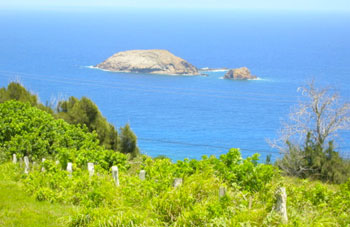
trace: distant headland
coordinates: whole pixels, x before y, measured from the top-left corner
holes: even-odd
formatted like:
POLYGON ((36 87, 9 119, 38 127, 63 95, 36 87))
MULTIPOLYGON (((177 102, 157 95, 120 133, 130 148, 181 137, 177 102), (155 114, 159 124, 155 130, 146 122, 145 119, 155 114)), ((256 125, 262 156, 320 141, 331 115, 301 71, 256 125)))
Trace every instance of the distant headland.
POLYGON ((199 72, 197 68, 183 59, 174 55, 166 50, 154 49, 152 50, 131 50, 127 51, 119 52, 110 57, 106 60, 100 64, 96 65, 97 68, 110 71, 117 72, 122 72, 145 73, 156 74, 179 75, 199 75, 199 72))

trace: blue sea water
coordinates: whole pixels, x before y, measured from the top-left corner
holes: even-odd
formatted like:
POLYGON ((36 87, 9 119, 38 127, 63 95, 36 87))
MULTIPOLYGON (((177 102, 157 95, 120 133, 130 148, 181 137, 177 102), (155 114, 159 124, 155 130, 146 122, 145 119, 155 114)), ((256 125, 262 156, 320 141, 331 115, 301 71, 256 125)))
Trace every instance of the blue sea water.
MULTIPOLYGON (((300 98, 296 89, 314 78, 319 86, 331 86, 337 89, 344 101, 350 101, 350 15, 345 13, 315 12, 205 11, 136 11, 131 10, 81 11, 77 12, 61 11, 42 12, 38 11, 0 11, 0 87, 6 86, 10 81, 18 80, 33 92, 37 93, 43 103, 54 103, 63 98, 88 96, 97 104, 105 117, 117 127, 129 123, 138 137, 138 142, 142 152, 152 156, 166 155, 175 160, 186 158, 199 158, 203 155, 221 155, 232 147, 241 148, 244 157, 260 152, 263 160, 268 153, 277 158, 279 154, 266 143, 266 139, 275 139, 282 120, 287 118, 291 108, 300 98), (132 49, 166 49, 199 67, 227 67, 232 68, 246 66, 261 80, 251 81, 233 81, 220 79, 225 72, 210 72, 208 77, 193 77, 114 73, 94 69, 87 67, 99 63, 116 52, 132 49)), ((339 151, 350 152, 350 132, 343 132, 338 139, 339 151)))

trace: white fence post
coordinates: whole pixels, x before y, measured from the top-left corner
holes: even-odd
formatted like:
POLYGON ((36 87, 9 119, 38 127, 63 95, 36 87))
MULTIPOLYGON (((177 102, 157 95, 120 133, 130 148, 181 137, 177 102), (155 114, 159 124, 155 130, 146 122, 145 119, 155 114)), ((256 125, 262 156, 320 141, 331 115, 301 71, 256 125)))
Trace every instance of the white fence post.
POLYGON ((276 193, 276 197, 277 199, 275 209, 280 214, 282 218, 282 222, 286 224, 288 222, 287 209, 287 196, 285 187, 282 187, 278 189, 276 193))
POLYGON ((173 183, 173 187, 177 188, 178 187, 182 185, 183 181, 183 179, 181 178, 175 178, 173 183))
POLYGON ((29 160, 28 156, 24 156, 25 168, 24 173, 27 174, 29 173, 29 160))
POLYGON ((116 166, 112 166, 112 175, 114 179, 116 186, 119 186, 119 177, 118 173, 119 175, 118 167, 116 166))
POLYGON ((146 175, 146 171, 145 170, 141 170, 139 174, 139 177, 141 181, 145 180, 146 175))
MULTIPOLYGON (((44 165, 41 169, 42 172, 45 172, 45 168, 44 165)), ((47 160, 45 158, 42 158, 42 163, 43 163, 47 160)))
POLYGON ((226 194, 226 188, 224 186, 220 186, 219 191, 219 196, 220 198, 225 196, 226 194))
POLYGON ((88 163, 88 167, 89 175, 92 176, 94 175, 94 163, 88 163))
POLYGON ((73 169, 72 168, 72 164, 73 163, 69 162, 67 164, 67 170, 69 174, 69 176, 72 176, 73 169))
POLYGON ((17 163, 17 159, 16 154, 13 154, 13 163, 16 164, 17 163))

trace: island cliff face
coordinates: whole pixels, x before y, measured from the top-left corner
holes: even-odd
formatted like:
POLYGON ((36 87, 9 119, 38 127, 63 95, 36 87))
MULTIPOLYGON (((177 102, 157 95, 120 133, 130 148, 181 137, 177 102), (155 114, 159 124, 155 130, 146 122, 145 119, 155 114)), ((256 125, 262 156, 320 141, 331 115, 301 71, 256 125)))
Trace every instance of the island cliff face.
POLYGON ((146 73, 158 74, 181 75, 198 75, 199 73, 197 68, 183 59, 176 56, 166 50, 159 50, 156 49, 152 50, 133 50, 120 52, 115 54, 95 67, 105 70, 117 72, 123 72, 146 73))
POLYGON ((233 69, 229 70, 224 76, 224 79, 243 80, 257 79, 257 77, 251 74, 248 68, 246 67, 240 67, 242 68, 233 69))

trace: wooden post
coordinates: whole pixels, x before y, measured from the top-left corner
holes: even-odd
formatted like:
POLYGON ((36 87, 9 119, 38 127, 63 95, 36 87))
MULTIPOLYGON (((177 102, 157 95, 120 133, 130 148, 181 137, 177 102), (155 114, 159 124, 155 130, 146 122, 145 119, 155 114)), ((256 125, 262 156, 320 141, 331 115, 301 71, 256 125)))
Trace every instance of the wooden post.
POLYGON ((24 156, 25 169, 24 172, 26 174, 30 173, 29 172, 29 160, 28 156, 24 156))
POLYGON ((92 163, 88 163, 88 169, 90 177, 94 175, 94 164, 92 163))
POLYGON ((146 175, 146 171, 145 170, 141 170, 139 174, 139 177, 141 181, 145 180, 146 175))
POLYGON ((118 167, 119 166, 112 166, 112 175, 114 179, 116 186, 119 186, 119 179, 118 172, 119 174, 118 167))
POLYGON ((67 170, 69 174, 69 176, 72 176, 73 169, 72 168, 72 164, 73 163, 69 162, 67 164, 67 170))
POLYGON ((224 186, 220 186, 219 191, 219 198, 221 198, 225 196, 226 194, 226 188, 224 186))
POLYGON ((282 222, 285 224, 289 223, 288 222, 287 209, 287 204, 286 206, 287 200, 286 188, 282 187, 278 189, 276 193, 276 197, 277 199, 275 209, 280 214, 282 218, 282 222))
POLYGON ((182 185, 183 181, 183 179, 181 178, 175 178, 173 183, 173 187, 177 188, 178 187, 182 185))
POLYGON ((13 163, 16 164, 17 163, 17 159, 16 154, 13 154, 13 163))
MULTIPOLYGON (((41 169, 42 172, 45 172, 45 168, 44 165, 41 169)), ((42 158, 42 163, 44 163, 46 159, 44 158, 42 158)))

